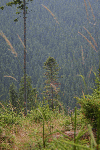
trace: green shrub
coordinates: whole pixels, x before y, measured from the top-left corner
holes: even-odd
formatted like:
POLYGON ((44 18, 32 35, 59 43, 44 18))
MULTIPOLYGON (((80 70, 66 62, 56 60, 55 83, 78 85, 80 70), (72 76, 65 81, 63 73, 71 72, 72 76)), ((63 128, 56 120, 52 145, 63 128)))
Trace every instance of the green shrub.
MULTIPOLYGON (((16 124, 20 124, 20 117, 21 116, 17 115, 18 114, 14 112, 13 109, 14 108, 7 108, 3 107, 5 108, 0 108, 0 126, 4 128, 6 126, 12 126, 13 124, 18 125, 16 124)), ((3 106, 3 105, 2 104, 2 106, 3 106)))
POLYGON ((100 112, 100 83, 99 78, 96 78, 97 88, 95 89, 94 90, 92 95, 83 95, 83 97, 81 98, 77 98, 78 102, 81 106, 82 113, 83 113, 85 117, 93 127, 93 128, 97 128, 97 124, 99 117, 98 119, 99 115, 98 115, 100 112))
POLYGON ((44 106, 41 102, 38 106, 39 107, 35 109, 30 111, 31 112, 27 114, 27 117, 30 117, 32 121, 39 122, 41 122, 43 118, 47 121, 50 120, 52 115, 53 115, 53 111, 51 110, 50 109, 48 104, 44 104, 44 106))

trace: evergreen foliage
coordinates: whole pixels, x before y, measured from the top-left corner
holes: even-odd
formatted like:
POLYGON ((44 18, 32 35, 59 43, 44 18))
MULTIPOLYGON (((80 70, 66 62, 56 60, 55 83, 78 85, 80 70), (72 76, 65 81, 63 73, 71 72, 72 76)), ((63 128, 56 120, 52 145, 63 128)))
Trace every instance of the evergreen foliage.
MULTIPOLYGON (((6 6, 11 6, 12 8, 13 5, 17 5, 17 10, 23 10, 24 6, 23 4, 23 0, 13 0, 13 1, 6 3, 6 6)), ((21 12, 20 11, 16 11, 16 14, 20 14, 21 12)), ((1 9, 3 10, 5 6, 2 6, 0 8, 1 9)), ((18 19, 17 17, 14 21, 16 21, 14 22, 18 21, 18 19)), ((27 0, 27 2, 32 1, 34 0, 27 0)), ((28 8, 26 5, 26 13, 28 8)))
POLYGON ((37 150, 42 149, 53 150, 57 149, 70 150, 99 150, 100 148, 100 41, 99 43, 100 35, 100 21, 99 17, 100 13, 100 4, 99 0, 56 0, 25 0, 28 2, 34 1, 32 3, 26 3, 26 9, 34 10, 33 14, 29 11, 27 14, 27 55, 26 59, 27 63, 27 71, 30 76, 26 75, 27 83, 27 103, 28 113, 25 117, 23 112, 25 104, 24 99, 24 81, 22 65, 23 63, 23 41, 22 37, 23 33, 22 19, 18 22, 17 22, 22 15, 21 15, 23 8, 23 0, 2 0, 0 2, 0 29, 1 27, 0 36, 0 99, 3 103, 0 102, 0 149, 26 149, 24 150, 35 149, 37 150), (59 100, 61 96, 61 100, 66 106, 68 114, 66 116, 64 110, 60 112, 58 106, 63 107, 59 100), (45 82, 45 88, 43 100, 41 103, 37 97, 38 89, 40 97, 43 90, 43 86, 45 82), (72 109, 76 104, 75 96, 82 109, 75 108, 75 113, 72 109), (98 67, 99 69, 99 76, 95 77, 98 67), (42 77, 45 69, 45 76, 46 80, 42 77), (7 7, 4 6, 11 6, 11 10, 7 7), (58 88, 61 82, 61 88, 58 88), (16 88, 20 90, 17 93, 16 88), (15 15, 15 7, 17 9, 15 15), (63 76, 63 78, 59 78, 59 76, 63 76), (97 87, 93 88, 95 84, 97 87), (52 112, 50 107, 54 110, 52 112), (4 9, 5 7, 5 11, 1 11, 4 9), (35 88, 33 88, 33 82, 35 88))
POLYGON ((45 75, 46 79, 45 84, 46 82, 45 90, 46 88, 45 95, 46 99, 48 100, 49 104, 52 108, 53 110, 54 108, 54 104, 58 98, 59 87, 58 76, 59 67, 55 59, 54 58, 49 56, 47 60, 46 61, 45 63, 44 61, 44 69, 46 70, 45 75))
MULTIPOLYGON (((99 43, 100 36, 100 32, 99 23, 100 25, 99 13, 100 9, 99 8, 100 4, 99 1, 89 0, 95 17, 95 22, 93 19, 92 13, 89 4, 87 0, 86 0, 87 6, 87 10, 89 13, 89 21, 87 20, 87 16, 84 3, 84 0, 79 1, 79 0, 66 1, 66 0, 61 1, 47 0, 39 1, 35 0, 31 3, 27 4, 29 10, 34 10, 31 12, 28 11, 27 18, 27 53, 26 62, 27 60, 27 73, 31 78, 35 88, 39 91, 39 96, 42 97, 41 94, 43 91, 43 86, 44 82, 43 73, 44 73, 43 64, 47 59, 50 56, 55 58, 61 69, 59 71, 59 76, 63 76, 63 78, 59 78, 61 94, 60 93, 61 101, 67 106, 73 108, 76 104, 75 96, 82 97, 82 91, 86 91, 86 95, 92 93, 91 87, 93 88, 95 82, 94 81, 95 76, 94 76, 93 72, 96 72, 99 67, 99 53, 100 41, 99 43), (83 36, 78 33, 79 32, 81 33, 95 46, 96 52, 83 36), (56 21, 49 11, 42 6, 45 5, 55 16, 59 24, 56 21), (84 78, 87 86, 87 90, 82 80, 78 75, 82 75, 84 78), (91 33, 91 37, 89 33, 88 35, 87 29, 91 33), (94 44, 93 37, 97 45, 94 44)), ((21 17, 18 22, 12 21, 16 18, 24 16, 20 13, 21 14, 15 14, 15 8, 20 5, 16 5, 12 5, 12 7, 5 7, 3 11, 0 8, 0 23, 1 29, 4 34, 11 43, 17 54, 17 57, 14 56, 9 49, 9 45, 6 43, 4 38, 0 35, 0 49, 1 47, 0 54, 0 97, 2 101, 9 101, 9 88, 12 82, 12 80, 19 90, 19 85, 21 78, 23 75, 23 71, 22 67, 23 63, 23 46, 19 39, 18 34, 23 42, 23 19, 21 17), (18 82, 13 79, 9 77, 5 77, 5 75, 14 77, 18 82)), ((6 5, 6 3, 13 1, 11 0, 0 0, 0 7, 6 5)))
POLYGON ((100 115, 99 116, 100 112, 100 80, 99 76, 96 76, 96 81, 95 79, 96 84, 96 88, 94 89, 92 94, 85 95, 84 94, 82 98, 77 98, 78 102, 81 106, 82 112, 84 115, 84 116, 93 127, 94 128, 96 128, 97 130, 98 122, 100 115))
MULTIPOLYGON (((26 88, 27 102, 27 106, 28 110, 32 110, 34 106, 35 108, 37 104, 36 105, 37 97, 37 92, 36 88, 32 88, 32 84, 31 77, 30 76, 26 76, 26 83, 27 81, 26 88)), ((24 109, 24 78, 23 76, 20 83, 19 94, 19 103, 22 109, 23 107, 24 109)))
POLYGON ((12 106, 17 108, 18 106, 18 93, 16 91, 14 83, 13 82, 10 86, 9 91, 10 99, 10 103, 11 101, 12 106))

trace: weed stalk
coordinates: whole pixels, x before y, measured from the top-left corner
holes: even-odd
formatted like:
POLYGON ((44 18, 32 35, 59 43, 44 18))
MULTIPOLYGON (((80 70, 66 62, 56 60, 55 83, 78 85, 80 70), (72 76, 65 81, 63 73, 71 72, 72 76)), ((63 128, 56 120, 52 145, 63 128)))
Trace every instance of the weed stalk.
MULTIPOLYGON (((43 146, 45 149, 45 144, 44 133, 45 135, 44 130, 44 116, 43 118, 43 146)), ((44 96, 43 98, 43 116, 44 114, 44 96)))
MULTIPOLYGON (((75 139, 76 137, 76 116, 77 108, 75 106, 75 115, 74 128, 74 143, 76 143, 75 139)), ((76 150, 76 146, 74 146, 74 150, 76 150)))
POLYGON ((99 143, 100 137, 100 109, 99 111, 97 123, 97 150, 99 150, 99 146, 100 142, 99 143))

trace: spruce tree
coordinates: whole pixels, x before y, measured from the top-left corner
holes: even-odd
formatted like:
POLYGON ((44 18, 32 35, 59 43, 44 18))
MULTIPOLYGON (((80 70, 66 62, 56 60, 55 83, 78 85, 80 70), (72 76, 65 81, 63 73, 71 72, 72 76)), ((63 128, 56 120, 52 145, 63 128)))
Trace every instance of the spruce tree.
POLYGON ((9 91, 10 101, 13 107, 17 109, 18 105, 18 93, 16 92, 15 85, 12 83, 10 86, 9 91))
MULTIPOLYGON (((45 98, 47 99, 50 106, 50 108, 51 106, 53 111, 54 107, 54 100, 57 100, 59 89, 60 89, 59 86, 60 83, 58 81, 58 75, 59 67, 55 59, 54 58, 49 56, 47 60, 46 61, 45 63, 44 61, 44 69, 46 70, 45 75, 46 78, 45 83, 46 83, 45 87, 46 91, 44 92, 45 94, 45 98)), ((56 104, 56 101, 55 102, 56 104)))
MULTIPOLYGON (((25 107, 26 107, 24 111, 25 115, 27 115, 27 104, 26 89, 26 83, 27 85, 26 80, 26 15, 28 7, 26 5, 26 0, 13 0, 10 2, 6 3, 7 6, 11 6, 12 8, 12 5, 17 5, 17 9, 19 10, 23 10, 23 12, 24 18, 23 16, 24 20, 24 101, 25 107)), ((22 12, 19 11, 17 12, 16 13, 16 14, 20 14, 22 12)), ((0 7, 0 9, 2 9, 3 11, 4 7, 3 5, 2 7, 0 7)), ((13 21, 18 21, 18 18, 17 18, 13 21)), ((32 1, 34 0, 27 0, 27 2, 32 1)))
MULTIPOLYGON (((32 83, 31 78, 30 76, 26 76, 26 83, 27 81, 26 90, 27 102, 27 106, 28 110, 32 110, 34 106, 35 108, 36 106, 36 102, 35 102, 37 98, 37 92, 36 88, 32 88, 32 84, 30 83, 32 83)), ((22 109, 23 109, 25 105, 24 102, 25 104, 24 97, 24 75, 21 79, 19 91, 19 102, 22 109)))

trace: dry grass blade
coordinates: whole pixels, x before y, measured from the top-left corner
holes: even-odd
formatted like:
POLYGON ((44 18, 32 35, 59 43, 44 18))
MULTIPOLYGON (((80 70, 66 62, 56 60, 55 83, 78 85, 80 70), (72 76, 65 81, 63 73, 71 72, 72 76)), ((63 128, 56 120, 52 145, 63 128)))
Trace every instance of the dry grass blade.
POLYGON ((58 91, 55 85, 51 83, 50 84, 54 89, 57 93, 58 91))
MULTIPOLYGON (((17 35, 23 46, 25 49, 25 46, 22 40, 18 34, 17 35)), ((27 53, 27 50, 26 51, 27 53)))
POLYGON ((82 33, 78 32, 78 33, 84 37, 92 47, 97 53, 97 51, 95 47, 91 42, 91 41, 88 40, 82 33))
POLYGON ((89 20, 89 16, 88 18, 89 15, 87 9, 87 5, 85 0, 84 1, 85 7, 87 16, 87 20, 89 20))
POLYGON ((95 21, 95 17, 93 11, 91 4, 89 1, 90 0, 88 0, 89 6, 90 6, 93 18, 94 22, 95 21))
POLYGON ((56 23, 60 24, 58 23, 60 22, 58 22, 56 17, 55 16, 45 5, 41 4, 45 9, 47 9, 56 21, 56 23))
POLYGON ((83 51, 83 47, 81 45, 82 55, 82 62, 84 66, 84 60, 83 51))
POLYGON ((90 32, 84 27, 83 27, 88 33, 93 41, 96 47, 98 47, 96 42, 94 38, 92 36, 90 32))
POLYGON ((83 91, 82 89, 83 98, 85 98, 85 96, 83 91))
POLYGON ((0 33, 0 34, 5 40, 10 47, 12 49, 7 49, 10 50, 15 56, 16 58, 17 56, 17 54, 15 50, 10 42, 1 30, 0 33))
POLYGON ((89 73, 89 79, 92 71, 93 66, 92 66, 89 73))
POLYGON ((4 77, 8 77, 13 79, 18 82, 19 81, 15 80, 17 79, 11 76, 4 75, 4 77))

